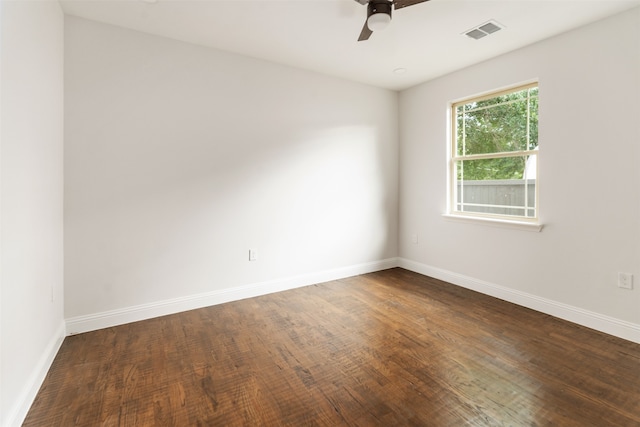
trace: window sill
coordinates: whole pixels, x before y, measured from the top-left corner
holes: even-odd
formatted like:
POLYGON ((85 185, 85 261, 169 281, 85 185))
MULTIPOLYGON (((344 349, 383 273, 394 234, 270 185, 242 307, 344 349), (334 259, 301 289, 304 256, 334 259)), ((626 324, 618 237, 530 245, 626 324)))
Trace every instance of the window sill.
POLYGON ((492 226, 522 230, 534 232, 539 232, 543 229, 543 224, 525 221, 509 220, 468 216, 456 214, 443 214, 443 219, 455 222, 482 224, 492 226))

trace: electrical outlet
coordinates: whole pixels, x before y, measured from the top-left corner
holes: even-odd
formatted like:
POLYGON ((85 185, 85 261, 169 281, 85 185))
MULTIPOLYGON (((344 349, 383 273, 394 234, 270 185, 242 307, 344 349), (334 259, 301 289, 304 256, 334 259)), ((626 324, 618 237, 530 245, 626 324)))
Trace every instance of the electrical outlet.
POLYGON ((618 275, 618 287, 620 288, 629 289, 629 290, 633 289, 633 276, 631 273, 627 273, 619 272, 618 275))
POLYGON ((257 259, 257 251, 253 249, 250 249, 249 252, 249 261, 256 261, 257 259))
POLYGON ((412 234, 411 239, 413 244, 418 244, 418 234, 412 234))

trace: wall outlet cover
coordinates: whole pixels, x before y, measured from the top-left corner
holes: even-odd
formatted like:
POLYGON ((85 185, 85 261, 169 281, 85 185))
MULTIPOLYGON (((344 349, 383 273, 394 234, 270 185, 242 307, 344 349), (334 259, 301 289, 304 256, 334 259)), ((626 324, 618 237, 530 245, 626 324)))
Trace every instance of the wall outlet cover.
POLYGON ((628 289, 633 289, 633 275, 630 273, 619 272, 618 275, 618 286, 619 288, 628 289))

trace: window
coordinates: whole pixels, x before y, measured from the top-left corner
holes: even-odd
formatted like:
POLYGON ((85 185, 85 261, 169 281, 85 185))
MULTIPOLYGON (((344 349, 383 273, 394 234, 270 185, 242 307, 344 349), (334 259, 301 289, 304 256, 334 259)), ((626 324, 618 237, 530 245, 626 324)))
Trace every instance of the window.
POLYGON ((451 110, 452 118, 450 173, 450 214, 532 222, 536 222, 538 201, 537 193, 538 121, 538 84, 532 84, 454 103, 451 110))

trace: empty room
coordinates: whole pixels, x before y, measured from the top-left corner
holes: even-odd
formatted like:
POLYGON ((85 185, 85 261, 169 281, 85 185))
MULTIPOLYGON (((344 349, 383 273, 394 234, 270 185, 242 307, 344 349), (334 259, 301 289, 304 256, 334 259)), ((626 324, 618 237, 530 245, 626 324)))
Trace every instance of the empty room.
POLYGON ((640 426, 640 0, 1 0, 0 9, 0 426, 540 426, 640 426))

